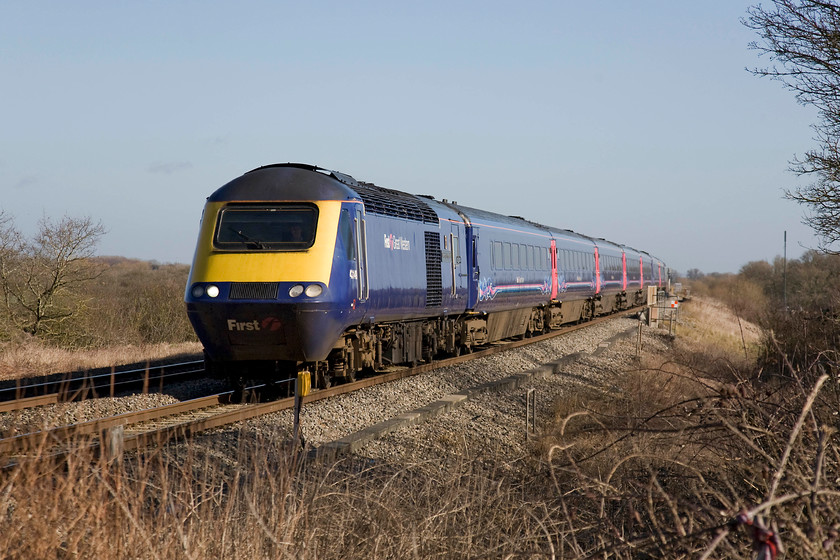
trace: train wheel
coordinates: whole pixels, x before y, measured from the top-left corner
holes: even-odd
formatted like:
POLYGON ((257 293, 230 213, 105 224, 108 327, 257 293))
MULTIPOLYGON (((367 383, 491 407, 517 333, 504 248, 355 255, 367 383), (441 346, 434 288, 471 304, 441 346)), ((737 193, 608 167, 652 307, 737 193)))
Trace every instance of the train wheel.
POLYGON ((320 389, 328 389, 331 385, 331 379, 327 372, 326 368, 326 364, 320 363, 316 366, 316 370, 314 378, 314 382, 315 388, 320 389))
POLYGON ((253 396, 249 390, 246 389, 247 385, 246 380, 243 376, 237 375, 228 376, 229 383, 233 390, 230 399, 231 403, 247 403, 253 396))

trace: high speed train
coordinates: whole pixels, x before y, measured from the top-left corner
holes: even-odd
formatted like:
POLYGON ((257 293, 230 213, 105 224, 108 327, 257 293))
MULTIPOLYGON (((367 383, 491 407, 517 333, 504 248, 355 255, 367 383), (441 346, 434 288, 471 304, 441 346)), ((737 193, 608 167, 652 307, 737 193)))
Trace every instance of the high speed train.
POLYGON ((539 334, 562 325, 618 311, 643 302, 648 286, 666 287, 670 273, 664 262, 645 251, 530 221, 374 185, 339 172, 305 164, 287 163, 259 167, 225 184, 207 198, 185 296, 188 316, 205 350, 207 370, 233 378, 279 379, 290 373, 309 372, 316 387, 354 379, 358 372, 427 361, 441 354, 453 355, 501 339, 539 334))

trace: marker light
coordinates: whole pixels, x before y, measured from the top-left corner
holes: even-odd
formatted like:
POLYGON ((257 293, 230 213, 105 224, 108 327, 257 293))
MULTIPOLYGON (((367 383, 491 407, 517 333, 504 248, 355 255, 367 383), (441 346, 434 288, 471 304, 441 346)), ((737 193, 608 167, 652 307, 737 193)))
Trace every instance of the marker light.
POLYGON ((299 284, 292 286, 289 290, 289 296, 293 298, 295 298, 301 295, 304 291, 304 286, 299 284))
POLYGON ((219 295, 220 291, 218 287, 214 285, 210 285, 206 287, 206 294, 211 298, 215 298, 219 295))
POLYGON ((322 294, 323 288, 318 284, 312 284, 307 286, 305 290, 305 294, 309 297, 316 297, 322 294))
POLYGON ((201 285, 194 285, 191 291, 191 295, 195 298, 197 299, 202 297, 205 293, 204 287, 201 285))

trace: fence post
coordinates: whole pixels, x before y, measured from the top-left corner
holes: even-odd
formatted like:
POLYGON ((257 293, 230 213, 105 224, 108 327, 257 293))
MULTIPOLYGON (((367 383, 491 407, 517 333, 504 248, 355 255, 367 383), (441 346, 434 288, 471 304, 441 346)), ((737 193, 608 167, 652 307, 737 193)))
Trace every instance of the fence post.
POLYGON ((124 449, 124 426, 120 425, 104 429, 100 434, 100 440, 101 454, 107 463, 118 462, 122 460, 124 449))
POLYGON ((536 392, 533 387, 526 392, 526 440, 530 440, 533 433, 536 436, 536 392))

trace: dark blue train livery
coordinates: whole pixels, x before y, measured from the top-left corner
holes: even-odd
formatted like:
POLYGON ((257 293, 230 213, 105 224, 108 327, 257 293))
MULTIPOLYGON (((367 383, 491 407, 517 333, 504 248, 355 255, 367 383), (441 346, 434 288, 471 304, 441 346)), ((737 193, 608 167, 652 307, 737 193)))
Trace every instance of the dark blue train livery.
POLYGON ((566 323, 585 320, 641 303, 647 286, 666 286, 669 273, 663 262, 645 252, 515 217, 505 216, 357 181, 348 175, 309 165, 288 163, 257 168, 222 186, 207 199, 185 297, 188 315, 204 347, 208 370, 236 378, 278 378, 289 373, 310 372, 318 386, 354 378, 362 370, 383 370, 391 365, 429 361, 440 354, 456 354, 497 340, 542 333, 566 323))

